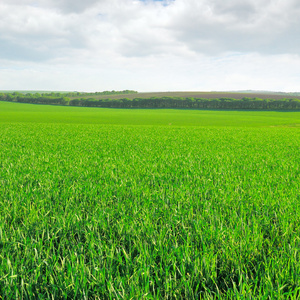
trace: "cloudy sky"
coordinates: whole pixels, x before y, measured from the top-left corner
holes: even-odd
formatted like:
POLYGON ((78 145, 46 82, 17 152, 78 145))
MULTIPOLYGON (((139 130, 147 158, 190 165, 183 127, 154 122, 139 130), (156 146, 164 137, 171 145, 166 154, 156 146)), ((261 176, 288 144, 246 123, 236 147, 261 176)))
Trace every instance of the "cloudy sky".
POLYGON ((141 91, 209 91, 254 89, 259 90, 288 91, 300 91, 300 0, 294 0, 117 0, 0 0, 0 90, 51 90, 94 91, 130 89, 141 91))

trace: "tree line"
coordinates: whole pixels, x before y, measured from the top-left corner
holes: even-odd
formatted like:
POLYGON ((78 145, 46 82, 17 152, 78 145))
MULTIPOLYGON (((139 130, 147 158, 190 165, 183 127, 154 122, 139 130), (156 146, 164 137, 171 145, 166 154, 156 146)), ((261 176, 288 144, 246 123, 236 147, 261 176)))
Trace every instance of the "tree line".
MULTIPOLYGON (((71 100, 68 96, 75 97, 67 93, 55 93, 41 94, 37 93, 29 94, 23 94, 14 92, 16 93, 0 93, 0 101, 7 101, 23 103, 43 104, 54 105, 64 105, 86 107, 119 108, 166 108, 189 109, 221 109, 256 110, 300 110, 300 99, 293 98, 271 99, 265 99, 245 97, 241 99, 237 99, 224 97, 210 99, 204 98, 162 97, 140 98, 128 99, 130 98, 114 99, 100 99, 79 97, 71 100)), ((118 92, 112 91, 113 94, 118 92)), ((129 89, 128 92, 133 93, 129 89)))
POLYGON ((30 94, 23 94, 15 92, 13 93, 0 93, 0 101, 5 101, 23 103, 39 104, 56 105, 69 105, 70 98, 66 97, 62 94, 50 95, 51 94, 46 95, 44 94, 42 95, 38 93, 30 94))
POLYGON ((270 110, 300 110, 300 99, 288 99, 284 98, 279 100, 271 99, 267 99, 251 98, 245 97, 241 99, 227 98, 215 98, 211 99, 203 98, 192 98, 170 97, 163 97, 159 98, 154 97, 150 98, 140 98, 130 99, 126 98, 120 99, 102 99, 98 100, 92 99, 74 99, 69 102, 69 105, 74 106, 95 107, 118 108, 161 108, 196 109, 247 109, 270 110))

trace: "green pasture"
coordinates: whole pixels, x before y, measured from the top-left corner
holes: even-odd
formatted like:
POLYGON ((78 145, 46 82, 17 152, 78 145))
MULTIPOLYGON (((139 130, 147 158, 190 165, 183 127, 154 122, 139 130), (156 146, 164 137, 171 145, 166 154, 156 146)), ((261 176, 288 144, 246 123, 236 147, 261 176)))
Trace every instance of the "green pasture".
POLYGON ((0 299, 299 299, 300 295, 300 112, 283 112, 194 111, 182 110, 129 110, 44 106, 0 102, 0 299))
POLYGON ((158 109, 109 109, 97 108, 75 107, 24 104, 5 102, 0 102, 0 123, 18 122, 27 123, 43 123, 82 124, 103 124, 126 125, 151 125, 174 126, 230 126, 247 127, 276 126, 289 126, 294 127, 300 125, 300 112, 244 111, 194 110, 158 109))

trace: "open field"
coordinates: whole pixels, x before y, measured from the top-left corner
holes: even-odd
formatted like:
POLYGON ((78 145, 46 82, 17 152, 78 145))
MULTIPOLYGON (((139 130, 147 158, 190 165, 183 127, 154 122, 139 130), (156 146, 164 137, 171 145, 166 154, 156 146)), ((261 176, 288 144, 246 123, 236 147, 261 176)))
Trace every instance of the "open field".
MULTIPOLYGON (((108 95, 110 96, 104 95, 93 95, 93 98, 98 99, 108 99, 106 98, 115 99, 119 99, 126 98, 130 99, 139 98, 164 97, 180 97, 184 98, 188 97, 199 98, 204 98, 209 99, 226 97, 230 98, 239 99, 246 97, 252 98, 256 97, 262 99, 272 99, 293 98, 300 99, 300 96, 293 96, 286 94, 286 95, 278 93, 253 93, 231 92, 151 92, 147 93, 138 93, 122 95, 108 95)), ((80 98, 88 98, 91 96, 84 96, 80 95, 80 98)), ((71 99, 75 99, 77 97, 70 97, 71 99)))
POLYGON ((263 112, 164 110, 132 110, 47 106, 0 102, 0 299, 112 299, 300 299, 300 205, 300 112, 263 112))
POLYGON ((76 124, 99 124, 122 125, 163 125, 170 126, 230 126, 247 127, 276 126, 283 126, 296 127, 300 126, 300 112, 260 111, 230 111, 208 110, 187 110, 165 109, 107 109, 95 108, 73 107, 37 105, 4 102, 0 102, 0 122, 10 123, 11 122, 36 123, 53 123, 76 124))

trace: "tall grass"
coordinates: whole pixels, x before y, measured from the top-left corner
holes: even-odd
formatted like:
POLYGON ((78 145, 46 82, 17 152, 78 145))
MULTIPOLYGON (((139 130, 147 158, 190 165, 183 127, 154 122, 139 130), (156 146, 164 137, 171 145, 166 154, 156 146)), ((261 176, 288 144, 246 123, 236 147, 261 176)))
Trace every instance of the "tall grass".
POLYGON ((300 295, 300 264, 299 260, 300 236, 299 178, 300 132, 298 128, 181 127, 47 124, 15 124, 0 124, 0 293, 3 299, 232 299, 298 299, 300 295))

